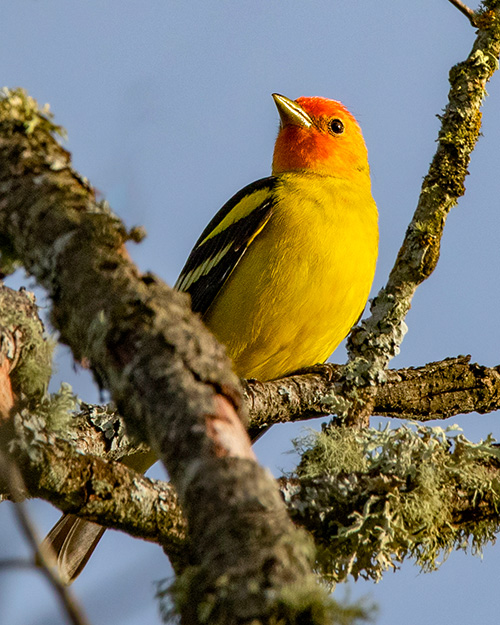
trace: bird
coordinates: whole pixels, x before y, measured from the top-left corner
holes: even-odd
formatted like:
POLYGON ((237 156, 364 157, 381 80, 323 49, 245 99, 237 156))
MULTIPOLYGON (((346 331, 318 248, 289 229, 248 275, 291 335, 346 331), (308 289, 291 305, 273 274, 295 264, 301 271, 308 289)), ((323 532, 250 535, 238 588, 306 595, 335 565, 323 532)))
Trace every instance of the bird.
MULTIPOLYGON (((192 310, 199 313, 210 330, 225 347, 239 376, 264 381, 278 378, 326 360, 361 317, 367 301, 374 276, 378 252, 378 212, 372 193, 367 151, 360 127, 355 118, 341 102, 321 97, 300 97, 294 100, 274 92, 273 98, 279 112, 280 124, 274 148, 271 176, 256 181, 240 190, 218 211, 197 240, 174 287, 190 294, 192 310)), ((61 579, 68 585, 82 570, 102 535, 105 528, 65 513, 47 536, 45 543, 55 552, 61 579)), ((144 472, 152 462, 152 457, 144 460, 124 460, 127 465, 144 472)))

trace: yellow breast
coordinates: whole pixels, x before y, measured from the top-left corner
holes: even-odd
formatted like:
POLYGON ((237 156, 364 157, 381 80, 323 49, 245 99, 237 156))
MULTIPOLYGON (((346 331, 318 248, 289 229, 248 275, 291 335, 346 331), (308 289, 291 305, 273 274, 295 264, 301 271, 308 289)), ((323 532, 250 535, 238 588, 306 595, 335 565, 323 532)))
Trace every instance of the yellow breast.
POLYGON ((367 300, 375 271, 378 243, 377 210, 371 195, 369 177, 364 175, 361 180, 349 181, 314 174, 298 172, 281 175, 277 192, 279 200, 270 220, 252 243, 205 315, 205 321, 217 338, 226 345, 237 372, 241 377, 265 380, 282 376, 297 369, 325 361, 347 334, 362 312, 367 300))

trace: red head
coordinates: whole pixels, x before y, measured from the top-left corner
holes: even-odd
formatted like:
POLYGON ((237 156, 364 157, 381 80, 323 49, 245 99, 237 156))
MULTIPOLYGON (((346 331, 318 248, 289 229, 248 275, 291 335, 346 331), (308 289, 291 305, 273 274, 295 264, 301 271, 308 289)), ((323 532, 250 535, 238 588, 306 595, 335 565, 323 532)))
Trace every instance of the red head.
POLYGON ((272 170, 273 174, 302 170, 342 178, 353 178, 361 172, 368 176, 369 171, 366 148, 360 128, 354 117, 340 102, 318 97, 301 97, 294 101, 277 94, 273 94, 281 119, 281 125, 275 145, 272 170))

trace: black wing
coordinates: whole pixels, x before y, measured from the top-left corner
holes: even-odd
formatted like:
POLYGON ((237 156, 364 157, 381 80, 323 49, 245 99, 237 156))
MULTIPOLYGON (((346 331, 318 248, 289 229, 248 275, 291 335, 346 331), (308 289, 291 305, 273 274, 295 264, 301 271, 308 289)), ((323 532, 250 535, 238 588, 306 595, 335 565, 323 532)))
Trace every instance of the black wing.
POLYGON ((190 293, 192 301, 192 309, 197 312, 205 313, 244 254, 249 245, 269 220, 276 201, 275 192, 277 180, 274 176, 256 181, 244 188, 231 198, 218 212, 203 231, 188 258, 175 286, 179 290, 190 293))

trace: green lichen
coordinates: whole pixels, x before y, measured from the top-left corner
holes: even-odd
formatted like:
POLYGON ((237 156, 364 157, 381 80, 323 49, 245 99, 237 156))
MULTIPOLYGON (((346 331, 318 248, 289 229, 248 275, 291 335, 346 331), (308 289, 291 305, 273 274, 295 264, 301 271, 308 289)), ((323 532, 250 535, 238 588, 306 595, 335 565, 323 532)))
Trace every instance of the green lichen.
POLYGON ((0 291, 0 327, 4 329, 4 350, 11 363, 10 378, 14 395, 18 401, 18 409, 26 409, 34 414, 45 423, 50 430, 64 430, 68 428, 73 411, 76 409, 78 402, 69 385, 63 383, 58 393, 48 394, 48 386, 52 373, 53 353, 56 341, 46 330, 39 316, 34 295, 23 289, 16 291, 3 287, 0 291))
MULTIPOLYGON (((279 591, 266 590, 268 607, 267 614, 262 601, 257 604, 258 609, 253 617, 249 614, 239 618, 232 609, 230 619, 223 606, 226 601, 230 603, 234 598, 229 575, 224 575, 217 581, 215 590, 198 603, 188 622, 215 625, 219 623, 235 622, 274 625, 302 625, 306 623, 310 625, 356 625, 373 621, 376 610, 374 605, 369 605, 362 600, 355 603, 339 602, 335 601, 320 584, 314 583, 309 586, 301 584, 288 584, 279 591)), ((201 567, 190 567, 172 583, 172 580, 162 580, 157 587, 157 595, 160 605, 160 611, 163 622, 169 623, 177 621, 180 614, 186 614, 186 605, 191 613, 195 595, 200 586, 201 567)), ((256 586, 255 591, 260 591, 256 586)))
POLYGON ((12 89, 5 87, 0 90, 0 122, 6 121, 19 123, 27 134, 32 134, 36 129, 40 129, 50 134, 57 135, 65 139, 66 137, 66 132, 64 128, 53 123, 53 116, 47 103, 41 109, 36 100, 27 94, 25 90, 20 88, 12 89))
POLYGON ((497 512, 500 507, 500 450, 490 437, 479 443, 469 442, 456 427, 446 429, 404 426, 396 430, 371 428, 361 432, 338 429, 326 430, 315 437, 310 436, 299 444, 303 457, 296 476, 299 481, 300 496, 295 498, 293 488, 287 493, 288 503, 295 520, 304 523, 314 536, 318 548, 317 561, 318 571, 330 582, 342 581, 349 575, 379 580, 385 570, 391 569, 407 557, 412 557, 424 571, 435 570, 453 549, 462 549, 480 553, 484 545, 495 540, 495 534, 500 527, 497 512))
POLYGON ((22 335, 22 346, 20 356, 16 365, 12 372, 11 377, 13 388, 16 394, 22 393, 25 397, 37 399, 45 395, 52 372, 52 357, 55 345, 55 340, 45 332, 41 322, 35 318, 28 317, 25 311, 9 307, 3 309, 0 315, 0 323, 7 328, 16 328, 22 335))
POLYGON ((311 430, 310 434, 294 441, 295 450, 301 455, 302 460, 296 471, 299 477, 313 479, 329 473, 334 466, 340 471, 349 473, 366 471, 367 460, 351 429, 342 427, 328 429, 328 435, 320 434, 311 430))
POLYGON ((328 408, 330 414, 335 415, 339 417, 347 417, 348 411, 352 404, 352 402, 345 398, 335 394, 336 393, 331 393, 326 395, 318 395, 317 400, 319 402, 326 408, 328 408))
POLYGON ((291 584, 283 589, 276 603, 274 612, 268 620, 270 625, 300 625, 304 623, 322 625, 353 625, 364 622, 370 622, 374 620, 375 612, 375 607, 366 605, 361 601, 352 604, 336 602, 332 597, 325 599, 324 590, 318 585, 307 588, 291 584))
POLYGON ((62 383, 58 392, 46 396, 41 400, 37 406, 37 413, 45 419, 46 425, 49 430, 64 433, 72 426, 73 413, 79 406, 79 400, 74 394, 70 385, 66 383, 62 383))

